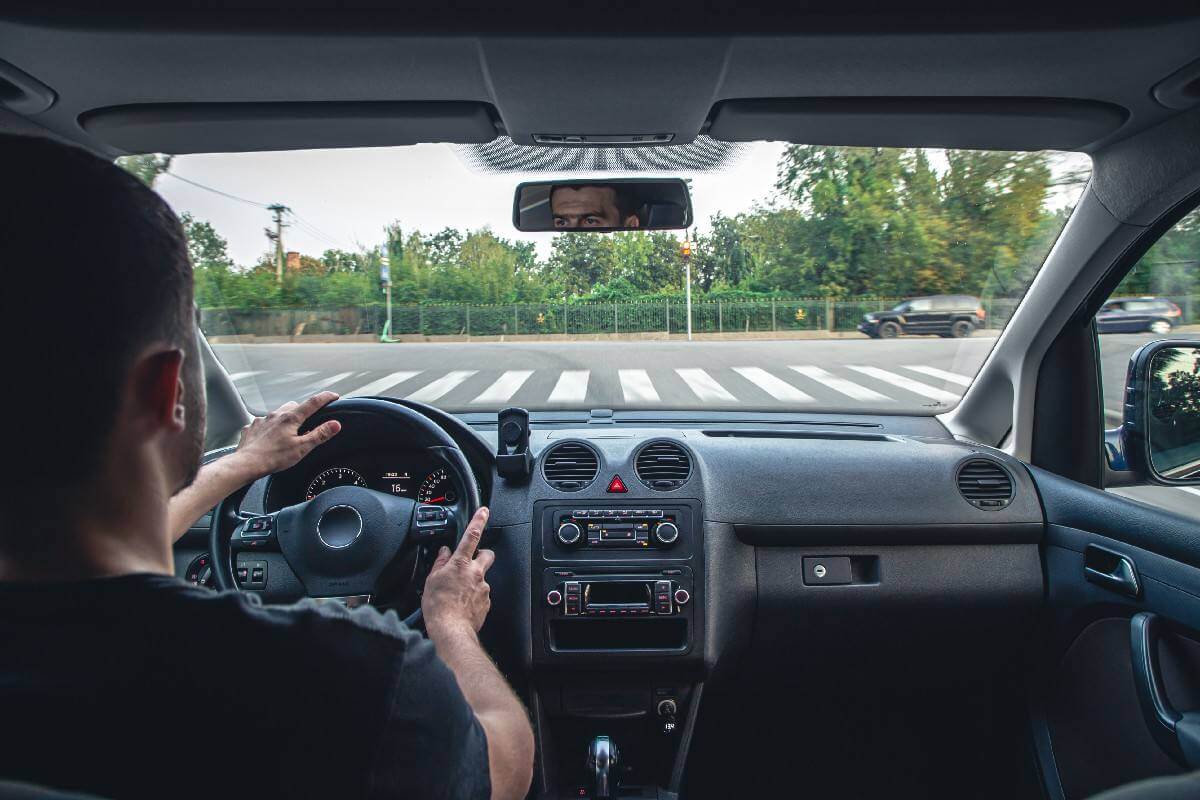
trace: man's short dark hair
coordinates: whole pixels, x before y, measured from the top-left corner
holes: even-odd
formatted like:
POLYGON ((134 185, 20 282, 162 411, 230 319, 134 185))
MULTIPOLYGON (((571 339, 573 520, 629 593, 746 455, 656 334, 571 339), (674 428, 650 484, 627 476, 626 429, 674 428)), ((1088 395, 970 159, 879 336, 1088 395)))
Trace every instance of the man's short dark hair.
MULTIPOLYGON (((613 190, 615 194, 615 204, 622 222, 630 215, 638 216, 638 203, 635 194, 630 188, 628 184, 617 183, 613 184, 590 184, 596 188, 608 188, 613 190)), ((587 184, 563 184, 553 186, 551 190, 551 205, 553 201, 553 192, 563 188, 577 189, 584 188, 587 184)))
POLYGON ((192 269, 181 224, 163 199, 141 181, 110 162, 73 147, 38 138, 0 134, 0 265, 4 272, 4 371, 7 376, 6 427, 17 430, 21 450, 5 445, 9 474, 16 474, 5 494, 24 503, 42 505, 45 515, 60 518, 102 462, 120 407, 122 388, 137 353, 155 341, 187 349, 194 330, 192 269))

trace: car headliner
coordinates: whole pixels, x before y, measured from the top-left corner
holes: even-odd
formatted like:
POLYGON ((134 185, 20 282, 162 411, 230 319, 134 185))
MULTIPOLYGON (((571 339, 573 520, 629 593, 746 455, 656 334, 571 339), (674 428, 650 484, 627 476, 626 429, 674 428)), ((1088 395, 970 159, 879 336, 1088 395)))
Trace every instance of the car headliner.
POLYGON ((1077 12, 1074 25, 1018 13, 1009 18, 933 15, 830 17, 801 12, 786 16, 683 15, 668 34, 661 14, 623 16, 623 28, 640 35, 614 35, 611 15, 586 28, 578 9, 552 19, 573 32, 551 34, 534 16, 436 12, 317 9, 303 13, 222 17, 219 12, 180 13, 161 20, 140 15, 0 11, 0 129, 50 133, 110 156, 132 151, 193 152, 407 144, 425 141, 486 142, 506 133, 516 144, 533 145, 533 134, 672 134, 674 144, 686 144, 702 133, 726 141, 768 139, 823 144, 1073 149, 1094 152, 1162 121, 1200 97, 1192 85, 1200 71, 1200 17, 1119 19, 1077 12), (452 23, 477 30, 450 32, 452 23))

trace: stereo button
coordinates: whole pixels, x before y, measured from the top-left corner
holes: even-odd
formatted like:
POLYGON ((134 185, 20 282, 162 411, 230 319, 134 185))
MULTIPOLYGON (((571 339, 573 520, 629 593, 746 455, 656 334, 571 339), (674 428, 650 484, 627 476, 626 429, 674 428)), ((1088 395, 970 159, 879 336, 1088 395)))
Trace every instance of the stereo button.
POLYGON ((557 590, 552 590, 547 593, 546 598, 547 604, 553 607, 559 605, 563 599, 562 593, 557 590))
POLYGON ((688 603, 690 599, 690 594, 687 590, 680 588, 675 591, 674 598, 676 604, 682 606, 688 603))

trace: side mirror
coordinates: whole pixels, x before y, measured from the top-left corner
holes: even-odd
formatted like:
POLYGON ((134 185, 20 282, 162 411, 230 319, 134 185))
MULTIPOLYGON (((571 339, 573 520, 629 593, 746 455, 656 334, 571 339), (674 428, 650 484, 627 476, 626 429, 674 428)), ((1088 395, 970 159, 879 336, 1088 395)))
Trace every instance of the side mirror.
POLYGON ((1131 356, 1125 391, 1123 423, 1119 431, 1119 448, 1126 467, 1138 481, 1171 485, 1200 484, 1200 341, 1161 340, 1144 345, 1131 356))

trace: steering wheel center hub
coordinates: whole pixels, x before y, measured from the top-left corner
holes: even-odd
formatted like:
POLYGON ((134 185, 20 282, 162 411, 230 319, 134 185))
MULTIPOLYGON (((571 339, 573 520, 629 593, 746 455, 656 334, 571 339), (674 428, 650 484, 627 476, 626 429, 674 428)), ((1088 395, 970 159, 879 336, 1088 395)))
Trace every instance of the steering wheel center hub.
POLYGON ((347 547, 360 537, 363 529, 363 520, 358 511, 352 506, 343 504, 333 506, 325 510, 317 524, 317 533, 320 540, 325 546, 334 549, 341 549, 347 547))

